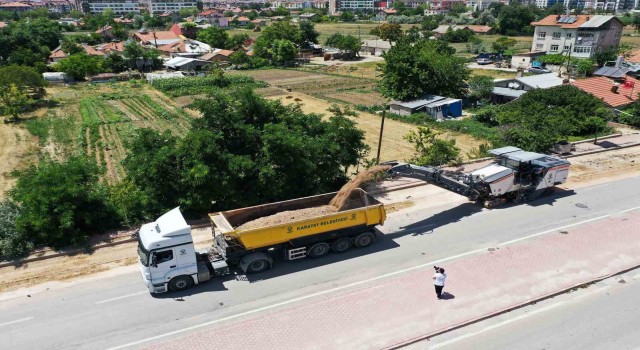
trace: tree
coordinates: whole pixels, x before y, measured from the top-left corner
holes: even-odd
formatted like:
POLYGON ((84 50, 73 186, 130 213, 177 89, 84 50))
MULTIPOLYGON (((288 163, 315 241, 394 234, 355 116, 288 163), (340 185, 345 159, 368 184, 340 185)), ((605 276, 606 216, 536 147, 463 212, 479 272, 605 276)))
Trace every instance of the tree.
POLYGON ((497 22, 498 32, 502 34, 513 35, 520 33, 531 33, 531 24, 535 19, 535 13, 532 8, 523 6, 518 4, 512 4, 508 6, 502 6, 497 17, 497 22))
POLYGON ((122 72, 127 70, 128 64, 126 60, 120 55, 116 53, 110 53, 105 59, 104 63, 104 67, 111 72, 116 73, 122 72))
POLYGON ((472 101, 477 104, 477 102, 487 100, 490 98, 494 87, 494 83, 492 78, 489 76, 476 75, 471 78, 468 83, 469 87, 469 91, 468 98, 472 101))
POLYGON ((253 47, 254 56, 269 60, 273 60, 271 47, 273 42, 276 40, 287 40, 298 45, 302 44, 302 34, 299 27, 285 21, 276 22, 264 29, 261 34, 256 40, 253 47))
POLYGON ((333 47, 345 52, 349 59, 357 56, 361 48, 361 42, 355 37, 351 35, 344 35, 339 33, 335 33, 328 37, 325 43, 328 46, 333 47))
POLYGON ((244 51, 240 50, 239 50, 230 55, 229 59, 231 64, 239 68, 247 68, 251 61, 250 57, 244 51))
POLYGON ((72 55, 62 60, 55 64, 54 68, 58 71, 67 73, 70 76, 77 80, 83 80, 88 76, 97 74, 103 71, 104 59, 99 56, 91 56, 83 53, 72 55))
POLYGON ((201 30, 197 33, 197 40, 201 41, 215 48, 226 48, 229 37, 227 31, 221 28, 214 26, 212 26, 205 29, 201 30))
POLYGON ((13 84, 26 93, 32 98, 42 98, 46 93, 44 87, 46 86, 46 82, 37 69, 27 66, 9 65, 11 66, 0 67, 0 90, 3 87, 7 87, 13 84))
POLYGON ((320 33, 315 30, 315 25, 310 21, 301 21, 299 25, 301 34, 301 41, 304 42, 313 43, 317 43, 318 38, 319 34, 320 33))
POLYGON ((273 41, 269 51, 271 58, 273 63, 277 65, 285 65, 294 60, 298 51, 297 47, 290 41, 285 39, 279 39, 273 41))
POLYGON ((32 101, 24 90, 19 88, 16 84, 9 84, 11 85, 0 87, 0 106, 2 114, 10 116, 6 121, 16 121, 19 119, 20 115, 32 101))
POLYGON ((400 24, 394 24, 386 23, 372 29, 370 34, 380 37, 382 40, 386 40, 392 42, 396 42, 403 35, 403 31, 400 24))
POLYGON ((596 62, 598 66, 603 66, 608 62, 614 61, 617 59, 618 53, 618 48, 616 47, 609 47, 609 48, 602 50, 597 51, 593 56, 593 57, 596 62))
POLYGON ((61 48, 64 53, 68 55, 72 55, 84 52, 84 49, 79 45, 77 43, 65 38, 61 44, 61 48))
POLYGON ((15 229, 29 237, 36 244, 45 244, 55 249, 59 249, 69 245, 80 245, 86 243, 87 238, 91 233, 100 232, 111 227, 115 224, 111 210, 105 206, 105 192, 98 180, 99 170, 95 163, 80 157, 72 157, 67 160, 59 162, 45 160, 37 166, 33 166, 17 173, 18 179, 15 187, 9 193, 11 198, 19 207, 19 214, 15 221, 15 229))
POLYGON ((191 7, 189 8, 183 8, 179 10, 179 15, 183 18, 193 16, 195 17, 199 12, 197 7, 191 7))
POLYGON ((224 47, 224 48, 235 51, 242 50, 244 45, 246 41, 250 39, 249 35, 245 33, 236 33, 231 36, 227 41, 224 47))
POLYGON ((417 155, 411 162, 421 166, 430 165, 435 165, 437 166, 449 164, 456 164, 460 162, 460 150, 455 144, 455 139, 448 140, 438 139, 439 134, 435 131, 426 127, 418 127, 417 131, 411 130, 409 134, 404 137, 407 141, 414 145, 417 155))
POLYGON ((16 228, 16 221, 20 211, 18 206, 10 200, 5 200, 0 203, 0 256, 3 256, 11 258, 18 258, 29 254, 34 248, 34 243, 30 237, 23 232, 19 232, 16 228))
POLYGON ((493 51, 497 53, 502 54, 507 50, 511 48, 517 44, 517 40, 504 36, 502 36, 497 39, 492 44, 493 51))
POLYGON ((352 13, 348 11, 345 11, 340 14, 340 20, 344 22, 353 22, 355 18, 355 15, 352 13))
POLYGON ((378 83, 381 93, 386 97, 405 101, 421 97, 427 94, 433 94, 453 97, 466 95, 465 82, 470 75, 465 59, 452 55, 455 51, 443 41, 421 40, 415 43, 411 43, 405 40, 401 40, 384 54, 385 62, 378 67, 382 78, 378 83))

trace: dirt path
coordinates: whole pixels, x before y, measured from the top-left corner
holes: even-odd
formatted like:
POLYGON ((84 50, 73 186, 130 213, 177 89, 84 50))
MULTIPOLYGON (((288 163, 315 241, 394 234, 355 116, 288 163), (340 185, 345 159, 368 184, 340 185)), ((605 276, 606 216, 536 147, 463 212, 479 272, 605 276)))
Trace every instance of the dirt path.
POLYGON ((4 198, 5 192, 15 184, 16 180, 11 177, 11 172, 17 169, 27 155, 30 145, 35 145, 35 140, 30 136, 26 130, 19 126, 12 124, 5 124, 0 121, 0 199, 4 198))

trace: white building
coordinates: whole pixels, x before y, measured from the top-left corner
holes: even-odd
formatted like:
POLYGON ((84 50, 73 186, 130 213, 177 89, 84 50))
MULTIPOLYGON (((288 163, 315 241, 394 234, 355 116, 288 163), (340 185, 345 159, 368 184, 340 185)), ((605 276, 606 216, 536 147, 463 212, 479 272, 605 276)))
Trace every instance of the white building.
POLYGON ((169 12, 173 12, 178 13, 181 9, 186 8, 197 8, 197 0, 148 0, 148 6, 150 14, 160 14, 169 12))
POLYGON ((338 11, 374 11, 374 0, 337 0, 338 11))
POLYGON ((120 15, 130 13, 140 13, 140 4, 138 0, 85 0, 81 4, 82 11, 86 13, 99 14, 103 13, 107 9, 111 9, 116 15, 120 15))
POLYGON ((590 15, 550 15, 540 21, 531 23, 535 29, 531 52, 545 52, 549 54, 567 53, 571 49, 571 56, 578 58, 591 58, 595 53, 619 44, 623 28, 622 22, 614 16, 590 15))

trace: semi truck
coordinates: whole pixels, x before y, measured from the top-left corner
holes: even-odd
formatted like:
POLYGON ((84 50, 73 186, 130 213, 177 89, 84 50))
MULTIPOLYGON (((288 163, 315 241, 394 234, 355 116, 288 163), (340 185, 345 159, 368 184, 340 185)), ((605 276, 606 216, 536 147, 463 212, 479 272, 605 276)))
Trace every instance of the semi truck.
POLYGON ((145 224, 137 231, 139 264, 144 282, 151 293, 160 293, 170 291, 181 291, 216 277, 230 274, 234 268, 239 268, 245 273, 257 273, 270 269, 276 260, 294 260, 307 257, 318 258, 331 253, 342 253, 354 247, 363 248, 373 244, 376 238, 374 227, 385 223, 386 214, 383 204, 359 187, 351 193, 341 210, 308 218, 252 228, 240 227, 248 222, 283 212, 319 207, 328 205, 337 192, 209 214, 213 229, 213 246, 196 251, 190 229, 178 207, 169 211, 154 222, 145 224))

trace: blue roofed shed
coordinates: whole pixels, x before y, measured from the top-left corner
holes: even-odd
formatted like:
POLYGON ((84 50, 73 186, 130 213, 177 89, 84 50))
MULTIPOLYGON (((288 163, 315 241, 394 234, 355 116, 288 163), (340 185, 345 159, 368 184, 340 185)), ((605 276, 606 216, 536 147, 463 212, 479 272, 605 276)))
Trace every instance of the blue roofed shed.
POLYGON ((390 112, 399 115, 409 115, 422 112, 427 113, 439 120, 449 117, 458 117, 462 116, 462 100, 433 95, 427 95, 422 98, 410 101, 400 102, 402 101, 394 101, 390 103, 390 112))

